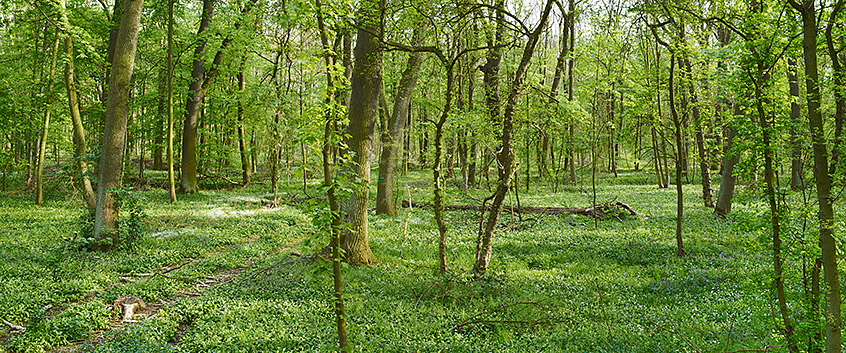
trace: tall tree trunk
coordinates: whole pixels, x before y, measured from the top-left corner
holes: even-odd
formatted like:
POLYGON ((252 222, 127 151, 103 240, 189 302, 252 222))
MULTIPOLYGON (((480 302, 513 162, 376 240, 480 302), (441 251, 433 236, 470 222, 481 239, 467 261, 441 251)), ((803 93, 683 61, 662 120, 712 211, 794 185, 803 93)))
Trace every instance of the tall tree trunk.
MULTIPOLYGON (((835 126, 835 132, 832 146, 831 159, 829 169, 829 174, 834 175, 839 166, 842 153, 843 139, 843 134, 844 112, 846 112, 846 94, 844 86, 844 79, 846 79, 846 67, 844 67, 842 52, 843 48, 836 48, 835 44, 835 40, 832 33, 837 21, 838 14, 842 11, 844 2, 843 0, 837 0, 831 14, 825 31, 827 51, 831 62, 833 74, 833 87, 832 87, 835 104, 835 112, 834 116, 835 126)), ((840 36, 839 40, 843 40, 840 36)))
POLYGON ((202 87, 205 75, 204 67, 205 63, 204 55, 207 42, 205 33, 209 26, 213 14, 214 0, 203 0, 203 6, 200 24, 197 34, 198 40, 194 52, 190 83, 187 97, 185 118, 183 126, 179 193, 195 193, 199 191, 197 184, 197 144, 199 116, 204 94, 202 87))
POLYGON ((788 58, 788 74, 789 90, 791 98, 790 109, 790 120, 792 126, 790 130, 791 162, 791 190, 799 190, 803 187, 804 181, 804 171, 802 157, 802 152, 803 148, 799 133, 799 126, 801 126, 801 108, 799 103, 800 99, 798 73, 798 66, 795 58, 788 58))
POLYGON ((688 87, 688 97, 695 128, 695 141, 697 148, 699 163, 704 206, 710 208, 714 207, 711 185, 711 180, 707 154, 704 141, 703 124, 700 113, 695 87, 695 83, 693 75, 693 68, 689 58, 686 54, 682 60, 686 71, 688 87))
POLYGON ((53 90, 56 64, 58 55, 59 41, 59 30, 57 27, 52 48, 52 53, 47 81, 46 96, 44 104, 44 116, 42 124, 42 133, 39 142, 38 153, 35 179, 36 183, 35 194, 36 198, 35 205, 43 205, 43 170, 45 159, 47 141, 51 112, 51 108, 53 97, 53 90))
MULTIPOLYGON (((574 52, 576 32, 575 31, 575 0, 569 0, 569 12, 568 16, 569 32, 569 52, 567 64, 568 86, 567 84, 568 101, 572 102, 574 99, 574 73, 573 69, 574 65, 574 52)), ((568 129, 568 143, 569 141, 568 155, 570 162, 569 168, 570 176, 570 181, 573 186, 577 186, 577 179, 575 165, 575 128, 576 122, 571 118, 568 129)))
POLYGON ((523 84, 529 64, 540 35, 546 26, 554 0, 547 0, 539 22, 536 28, 530 33, 519 64, 516 71, 505 107, 502 119, 501 148, 497 154, 498 170, 498 179, 496 191, 489 197, 493 199, 484 227, 478 236, 474 268, 474 272, 481 275, 486 272, 492 256, 492 239, 505 196, 510 188, 515 170, 515 155, 513 139, 513 128, 514 112, 520 96, 524 88, 523 84))
MULTIPOLYGON (((396 215, 396 210, 393 193, 394 187, 395 171, 401 139, 405 132, 408 115, 409 103, 416 84, 422 60, 422 52, 413 52, 408 55, 406 67, 402 74, 399 84, 394 95, 394 103, 392 111, 387 122, 387 127, 383 129, 382 140, 383 147, 379 163, 379 176, 377 183, 376 214, 396 215)), ((424 29, 420 23, 415 29, 412 41, 417 46, 422 40, 424 29)))
POLYGON ((360 180, 358 185, 351 186, 353 190, 352 194, 344 203, 343 209, 346 216, 340 238, 340 246, 345 252, 348 263, 355 265, 369 265, 375 263, 376 259, 370 248, 368 234, 367 205, 370 180, 370 157, 375 124, 378 116, 379 92, 382 86, 382 50, 379 39, 373 33, 381 33, 380 25, 384 7, 384 0, 366 0, 360 6, 357 16, 367 29, 358 29, 354 54, 354 67, 352 72, 349 111, 349 123, 346 128, 344 141, 347 149, 343 154, 351 154, 352 158, 343 167, 342 173, 346 174, 349 180, 360 180))
POLYGON ((764 159, 766 191, 771 214, 774 278, 779 312, 782 318, 784 327, 782 331, 786 339, 790 352, 798 352, 793 336, 793 327, 791 323, 786 301, 783 276, 782 241, 780 237, 780 209, 776 192, 776 186, 773 150, 771 143, 771 123, 763 105, 770 104, 770 99, 764 96, 764 92, 769 85, 770 75, 759 58, 757 65, 757 72, 755 86, 755 103, 758 115, 759 125, 762 135, 764 159))
MULTIPOLYGON (((109 92, 106 107, 104 133, 101 140, 101 155, 99 165, 99 176, 97 186, 97 205, 95 210, 94 231, 94 240, 101 241, 107 237, 117 236, 117 229, 118 207, 110 191, 120 188, 120 180, 125 141, 128 112, 128 104, 131 78, 133 69, 143 0, 123 0, 124 4, 109 83, 109 92)), ((110 248, 114 242, 100 242, 94 249, 106 250, 110 248)))
POLYGON ((252 170, 246 144, 245 129, 243 123, 244 117, 243 95, 245 91, 245 78, 243 64, 246 60, 246 55, 242 60, 241 70, 237 73, 238 82, 237 116, 237 122, 238 142, 242 172, 242 184, 247 186, 251 181, 251 172, 252 170))
MULTIPOLYGON (((723 128, 724 141, 723 154, 723 159, 721 169, 722 177, 716 205, 715 206, 715 214, 721 217, 725 217, 731 212, 732 201, 737 178, 734 174, 734 167, 739 162, 740 154, 738 151, 733 151, 733 146, 736 135, 736 131, 730 122, 726 122, 723 128)), ((725 48, 731 41, 731 34, 727 28, 718 28, 716 34, 721 46, 725 48)), ((718 115, 727 110, 730 104, 729 100, 721 100, 718 106, 718 115)), ((735 103, 733 110, 733 115, 738 116, 742 113, 739 105, 735 103)), ((725 61, 719 61, 717 66, 725 69, 725 61)))
MULTIPOLYGON (((223 55, 234 39, 234 34, 231 33, 224 38, 213 59, 209 69, 204 72, 204 60, 202 56, 205 51, 206 40, 202 38, 195 49, 191 83, 189 87, 188 98, 186 106, 186 117, 183 130, 182 158, 180 192, 185 193, 194 193, 199 191, 197 184, 197 173, 199 162, 197 155, 197 144, 199 115, 204 98, 223 61, 223 55)), ((202 35, 208 27, 213 11, 213 0, 204 0, 201 22, 197 37, 204 38, 202 35)), ((258 0, 248 0, 241 11, 239 17, 235 20, 233 33, 237 32, 242 26, 243 22, 258 0)))
POLYGON ((841 353, 841 301, 839 277, 837 269, 837 244, 833 236, 834 224, 833 198, 831 192, 831 178, 828 172, 829 166, 828 156, 823 122, 820 110, 820 97, 817 50, 818 27, 816 21, 816 12, 813 0, 803 0, 802 5, 793 0, 789 0, 790 4, 801 14, 803 22, 803 48, 806 84, 806 99, 809 128, 812 139, 814 155, 814 176, 817 187, 818 212, 820 239, 820 245, 822 252, 823 272, 824 282, 827 288, 827 295, 825 303, 826 335, 826 353, 841 353))
POLYGON ((166 152, 167 158, 168 186, 170 201, 173 202, 177 201, 176 195, 173 160, 173 146, 174 132, 173 127, 174 123, 173 106, 173 69, 174 71, 173 56, 174 47, 173 38, 173 28, 174 24, 173 11, 174 0, 168 0, 168 12, 167 39, 168 43, 167 56, 167 71, 166 75, 167 87, 167 147, 166 152))
POLYGON ((154 123, 152 124, 154 128, 153 133, 154 137, 153 142, 152 160, 153 158, 152 167, 155 170, 164 170, 164 158, 163 154, 164 142, 164 135, 166 135, 167 122, 165 108, 166 110, 167 97, 166 86, 167 77, 166 67, 161 74, 161 78, 159 86, 159 102, 157 108, 157 112, 154 123))

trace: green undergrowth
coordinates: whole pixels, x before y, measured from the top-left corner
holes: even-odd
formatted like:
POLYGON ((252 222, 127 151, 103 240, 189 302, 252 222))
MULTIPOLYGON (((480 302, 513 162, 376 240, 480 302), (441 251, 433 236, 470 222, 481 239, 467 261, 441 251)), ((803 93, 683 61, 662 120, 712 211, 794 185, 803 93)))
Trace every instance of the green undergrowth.
POLYGON ((166 302, 182 291, 193 291, 196 284, 235 269, 248 267, 258 260, 292 245, 313 232, 307 217, 293 207, 262 208, 264 201, 260 196, 240 195, 227 192, 205 192, 200 195, 184 195, 179 202, 170 205, 166 200, 167 194, 161 190, 143 192, 147 216, 143 227, 145 232, 132 249, 109 252, 93 252, 77 251, 66 245, 62 237, 71 238, 78 230, 77 220, 82 212, 78 203, 69 199, 51 199, 42 207, 34 206, 28 196, 6 196, 0 199, 0 225, 5 231, 0 243, 0 319, 26 327, 25 332, 8 335, 1 350, 37 352, 89 338, 93 332, 107 328, 118 314, 112 307, 112 301, 119 296, 133 295, 152 303, 166 302), (155 273, 180 264, 184 264, 161 277, 155 273))
MULTIPOLYGON (((370 214, 371 246, 380 262, 372 267, 343 267, 350 340, 360 352, 675 352, 767 349, 779 352, 781 341, 773 329, 770 250, 767 245, 767 211, 761 199, 741 195, 735 202, 731 220, 718 220, 703 206, 697 185, 685 186, 684 240, 688 257, 675 257, 675 189, 658 189, 640 173, 628 173, 615 180, 604 174, 597 189, 597 201, 623 201, 640 214, 604 220, 596 225, 587 217, 502 214, 489 274, 478 279, 471 274, 480 212, 447 211, 449 273, 441 276, 436 269, 438 232, 430 208, 401 209, 397 218, 370 214)), ((70 200, 49 201, 45 207, 31 206, 28 197, 7 196, 1 199, 4 225, 13 231, 0 241, 5 262, 0 265, 0 318, 19 324, 31 323, 45 304, 63 307, 97 290, 120 282, 120 278, 152 273, 159 268, 192 259, 201 259, 166 274, 115 286, 84 304, 73 306, 40 324, 46 327, 9 338, 5 349, 35 351, 90 337, 93 331, 104 329, 102 317, 116 318, 107 303, 121 295, 135 295, 164 305, 154 317, 107 332, 102 342, 83 343, 78 352, 328 352, 336 349, 330 264, 292 257, 283 247, 306 254, 326 245, 326 238, 311 223, 307 197, 296 184, 282 192, 284 203, 297 199, 300 203, 273 209, 261 208, 268 198, 267 186, 259 185, 244 189, 183 195, 177 204, 169 204, 162 190, 146 191, 149 230, 133 252, 73 253, 56 260, 51 249, 61 244, 60 235, 69 234, 78 205, 70 200), (175 295, 212 275, 244 268, 232 281, 211 287, 195 297, 175 295)), ((518 192, 523 206, 583 207, 591 205, 592 191, 584 186, 552 188, 539 183, 526 192, 524 184, 518 192)), ((397 183, 398 200, 431 201, 429 173, 412 170, 397 183)), ((447 204, 478 204, 489 193, 484 187, 462 194, 455 183, 448 183, 447 204)), ((511 195, 505 202, 516 205, 518 195, 511 195)), ((317 184, 309 185, 312 196, 318 195, 317 184)))

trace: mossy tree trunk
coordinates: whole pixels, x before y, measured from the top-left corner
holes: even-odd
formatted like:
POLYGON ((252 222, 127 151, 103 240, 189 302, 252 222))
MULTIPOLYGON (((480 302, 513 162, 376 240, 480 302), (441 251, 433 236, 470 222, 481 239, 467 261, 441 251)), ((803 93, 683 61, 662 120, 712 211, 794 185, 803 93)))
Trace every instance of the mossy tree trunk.
POLYGON ((340 244, 346 255, 346 260, 352 265, 369 265, 375 263, 376 259, 370 248, 368 234, 367 207, 370 179, 370 158, 373 136, 379 108, 379 94, 382 84, 382 46, 375 34, 381 32, 381 19, 385 3, 381 0, 365 0, 360 6, 357 16, 363 28, 357 31, 356 42, 354 53, 355 60, 351 78, 351 89, 348 114, 349 122, 345 130, 344 139, 346 150, 342 152, 349 155, 349 161, 343 166, 341 171, 347 180, 355 181, 352 193, 343 203, 345 218, 340 239, 340 244))
MULTIPOLYGON (((99 241, 115 235, 118 216, 118 207, 110 192, 120 187, 120 181, 125 142, 128 113, 129 94, 140 25, 140 17, 143 4, 143 0, 123 0, 124 6, 120 22, 120 27, 115 46, 115 53, 109 81, 109 92, 106 106, 104 131, 101 141, 101 154, 99 164, 99 175, 97 187, 97 201, 95 210, 94 229, 94 238, 99 241)), ((106 242, 96 248, 104 250, 110 249, 112 243, 106 242)))

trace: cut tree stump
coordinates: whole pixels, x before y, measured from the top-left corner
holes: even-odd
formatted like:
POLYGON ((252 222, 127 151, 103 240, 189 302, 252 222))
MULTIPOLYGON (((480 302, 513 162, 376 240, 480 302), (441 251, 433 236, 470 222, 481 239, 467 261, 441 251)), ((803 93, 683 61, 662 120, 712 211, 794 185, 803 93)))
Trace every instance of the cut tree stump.
MULTIPOLYGON (((609 216, 618 214, 620 212, 624 212, 631 216, 636 216, 637 212, 633 208, 626 204, 621 202, 609 202, 588 207, 580 208, 544 207, 521 207, 503 206, 501 211, 529 214, 556 215, 567 214, 581 215, 589 217, 595 217, 599 219, 603 219, 609 216)), ((482 211, 484 207, 477 205, 448 205, 443 208, 448 211, 465 210, 482 211)), ((411 206, 416 208, 431 207, 430 203, 411 202, 411 206)), ((402 207, 409 207, 409 202, 405 199, 402 203, 402 207)), ((490 206, 485 206, 484 210, 490 210, 490 206)))

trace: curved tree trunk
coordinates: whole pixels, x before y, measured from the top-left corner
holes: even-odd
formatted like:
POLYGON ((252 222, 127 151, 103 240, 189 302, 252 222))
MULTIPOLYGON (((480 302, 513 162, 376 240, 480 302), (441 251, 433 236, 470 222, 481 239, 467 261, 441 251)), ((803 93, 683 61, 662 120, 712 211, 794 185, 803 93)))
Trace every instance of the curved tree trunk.
POLYGON ((519 64, 516 70, 512 85, 502 118, 501 150, 497 153, 498 171, 498 180, 496 190, 492 196, 493 201, 484 226, 478 237, 474 268, 474 272, 481 275, 486 272, 492 256, 492 239, 505 196, 510 188, 516 167, 513 137, 513 128, 514 112, 520 96, 523 90, 523 86, 528 66, 541 33, 546 26, 554 0, 547 0, 538 25, 529 36, 519 64))
MULTIPOLYGON (((125 141, 128 112, 129 93, 140 26, 140 17, 143 4, 143 0, 123 0, 124 4, 109 83, 109 90, 106 108, 104 132, 101 141, 101 155, 99 165, 99 177, 97 187, 97 203, 95 211, 94 230, 94 238, 99 241, 107 237, 117 236, 116 230, 118 214, 118 207, 110 192, 120 187, 120 180, 125 141)), ((104 250, 110 249, 113 243, 106 242, 94 248, 104 250)))
MULTIPOLYGON (((68 35, 65 39, 66 62, 65 63, 65 83, 67 94, 73 132, 74 154, 78 176, 84 201, 89 209, 94 209, 96 205, 96 200, 93 188, 88 173, 88 166, 84 158, 87 149, 85 133, 79 108, 78 98, 74 81, 74 67, 73 38, 68 35)), ((67 23, 67 19, 63 15, 63 23, 67 23)))

